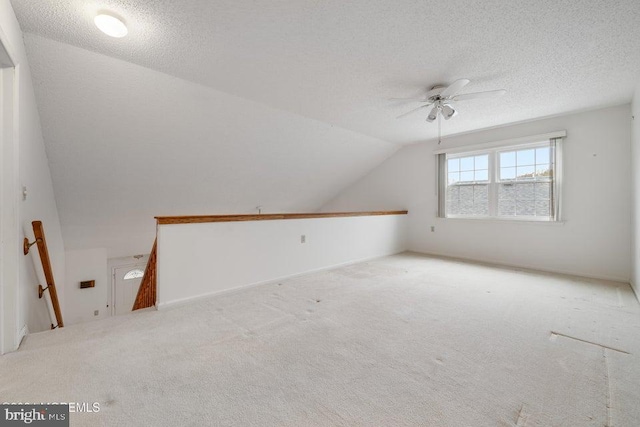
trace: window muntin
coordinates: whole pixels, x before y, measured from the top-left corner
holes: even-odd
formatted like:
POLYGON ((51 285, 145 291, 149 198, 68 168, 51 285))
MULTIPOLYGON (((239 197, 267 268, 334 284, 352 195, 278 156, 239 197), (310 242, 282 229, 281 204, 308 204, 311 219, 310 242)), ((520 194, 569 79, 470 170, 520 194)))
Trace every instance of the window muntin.
POLYGON ((474 218, 493 217, 501 219, 516 219, 554 221, 554 145, 547 141, 540 143, 491 149, 483 152, 447 154, 445 163, 447 180, 445 188, 445 217, 454 218, 474 218))
POLYGON ((448 183, 450 184, 476 182, 484 182, 488 181, 488 155, 483 155, 447 158, 447 169, 448 183))

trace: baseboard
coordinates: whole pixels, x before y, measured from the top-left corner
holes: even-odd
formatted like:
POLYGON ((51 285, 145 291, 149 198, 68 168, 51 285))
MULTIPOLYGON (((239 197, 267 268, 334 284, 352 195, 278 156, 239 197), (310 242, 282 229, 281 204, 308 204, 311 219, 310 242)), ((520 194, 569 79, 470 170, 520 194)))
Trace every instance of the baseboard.
POLYGON ((634 282, 633 281, 629 281, 631 282, 629 283, 632 290, 637 301, 640 303, 640 299, 636 290, 636 286, 634 282))
POLYGON ((156 310, 162 310, 188 304, 197 300, 235 293, 255 287, 269 284, 305 275, 329 270, 350 265, 373 260, 405 252, 407 249, 402 249, 390 253, 348 261, 343 263, 336 264, 289 275, 267 280, 239 286, 227 289, 210 292, 162 303, 158 302, 156 305, 156 310))
POLYGON ((26 324, 20 329, 19 333, 18 331, 17 344, 18 349, 23 340, 28 334, 28 328, 26 324))
POLYGON ((497 261, 495 260, 477 257, 472 258, 449 254, 446 253, 426 252, 412 250, 408 252, 424 255, 445 258, 456 260, 486 264, 486 265, 510 268, 515 269, 523 269, 541 272, 565 275, 570 276, 607 281, 616 282, 627 284, 633 289, 630 283, 630 279, 621 277, 592 275, 579 272, 565 270, 542 268, 536 266, 520 264, 515 264, 497 261))

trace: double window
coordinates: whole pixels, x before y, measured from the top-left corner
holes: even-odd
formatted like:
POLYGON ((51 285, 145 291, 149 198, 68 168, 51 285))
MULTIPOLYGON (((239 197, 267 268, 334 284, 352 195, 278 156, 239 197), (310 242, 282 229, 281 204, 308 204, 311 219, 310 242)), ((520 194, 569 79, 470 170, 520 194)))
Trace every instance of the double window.
POLYGON ((536 221, 557 221, 559 217, 560 146, 561 138, 550 138, 541 142, 521 143, 464 151, 438 153, 439 177, 439 216, 450 218, 485 218, 512 219, 536 221))

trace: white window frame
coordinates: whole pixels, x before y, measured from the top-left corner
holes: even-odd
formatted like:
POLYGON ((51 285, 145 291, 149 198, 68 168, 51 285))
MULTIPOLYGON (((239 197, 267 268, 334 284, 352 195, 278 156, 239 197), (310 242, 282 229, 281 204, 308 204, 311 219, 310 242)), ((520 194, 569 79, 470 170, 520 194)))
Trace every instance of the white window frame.
MULTIPOLYGON (((529 222, 543 222, 550 223, 561 222, 561 215, 562 161, 562 141, 566 134, 565 130, 548 134, 515 139, 513 140, 440 150, 436 151, 438 211, 438 217, 449 219, 493 220, 502 221, 529 222), (500 172, 500 153, 547 146, 551 148, 550 165, 552 164, 553 175, 551 181, 550 216, 522 216, 515 215, 499 216, 498 209, 499 186, 505 180, 499 180, 500 172), (488 197, 489 201, 488 215, 463 215, 446 213, 446 195, 448 184, 448 160, 488 154, 488 197)), ((458 185, 474 185, 486 183, 485 181, 474 181, 458 185)), ((530 181, 525 182, 549 182, 534 178, 530 181)), ((515 180, 512 182, 523 182, 515 180)))
MULTIPOLYGON (((446 155, 444 165, 445 168, 443 176, 445 179, 445 188, 448 187, 448 177, 449 173, 448 168, 448 160, 453 159, 479 156, 482 155, 488 155, 488 181, 466 181, 459 184, 455 184, 456 186, 479 185, 488 185, 489 189, 488 195, 489 203, 488 215, 447 215, 446 218, 481 219, 488 219, 492 218, 492 208, 493 208, 491 187, 493 183, 493 176, 495 173, 494 162, 491 150, 485 150, 481 151, 471 151, 461 152, 450 155, 446 155)), ((446 198, 446 191, 443 197, 446 198)))

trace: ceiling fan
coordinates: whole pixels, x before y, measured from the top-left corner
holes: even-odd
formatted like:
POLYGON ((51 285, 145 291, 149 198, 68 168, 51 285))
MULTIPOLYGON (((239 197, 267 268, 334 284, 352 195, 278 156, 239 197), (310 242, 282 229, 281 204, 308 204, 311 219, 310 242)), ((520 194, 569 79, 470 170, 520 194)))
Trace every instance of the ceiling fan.
MULTIPOLYGON (((499 97, 505 94, 507 90, 494 90, 474 93, 458 94, 466 85, 471 82, 467 79, 460 79, 447 86, 438 85, 431 88, 423 97, 415 98, 391 98, 394 100, 411 101, 425 104, 396 117, 398 119, 403 118, 430 107, 432 107, 426 119, 427 122, 432 122, 441 117, 447 120, 457 115, 457 111, 454 107, 454 102, 483 98, 492 98, 499 97)), ((440 139, 440 130, 439 132, 439 141, 440 139)))

